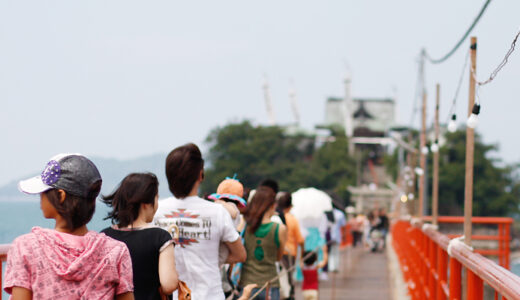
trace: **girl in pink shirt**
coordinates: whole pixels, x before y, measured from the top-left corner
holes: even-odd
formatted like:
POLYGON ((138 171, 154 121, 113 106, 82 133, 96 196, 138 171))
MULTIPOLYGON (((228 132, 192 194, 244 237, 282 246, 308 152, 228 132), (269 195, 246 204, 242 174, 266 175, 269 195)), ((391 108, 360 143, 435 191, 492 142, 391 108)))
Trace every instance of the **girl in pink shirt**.
POLYGON ((10 299, 114 299, 122 300, 133 299, 132 264, 127 246, 106 236, 87 229, 86 225, 91 219, 95 209, 95 202, 101 187, 101 177, 95 165, 87 158, 78 154, 59 154, 50 160, 41 175, 18 183, 20 191, 31 194, 40 194, 40 203, 43 216, 56 221, 54 230, 35 227, 30 232, 15 239, 8 253, 4 285, 5 291, 11 295, 10 299))

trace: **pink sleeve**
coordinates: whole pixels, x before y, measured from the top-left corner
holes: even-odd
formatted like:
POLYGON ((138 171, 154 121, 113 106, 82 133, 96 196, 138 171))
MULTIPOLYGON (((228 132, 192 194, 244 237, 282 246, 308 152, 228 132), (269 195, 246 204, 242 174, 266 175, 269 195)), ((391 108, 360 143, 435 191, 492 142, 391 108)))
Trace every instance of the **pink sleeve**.
POLYGON ((119 284, 116 289, 116 295, 122 294, 128 292, 133 292, 134 288, 133 283, 133 275, 131 258, 128 249, 125 245, 122 249, 121 257, 120 257, 118 265, 119 279, 119 284))
POLYGON ((15 241, 11 247, 8 252, 6 267, 4 283, 4 290, 11 295, 13 287, 21 287, 32 291, 31 282, 30 267, 29 262, 27 262, 23 253, 23 248, 24 243, 20 243, 19 241, 15 241))

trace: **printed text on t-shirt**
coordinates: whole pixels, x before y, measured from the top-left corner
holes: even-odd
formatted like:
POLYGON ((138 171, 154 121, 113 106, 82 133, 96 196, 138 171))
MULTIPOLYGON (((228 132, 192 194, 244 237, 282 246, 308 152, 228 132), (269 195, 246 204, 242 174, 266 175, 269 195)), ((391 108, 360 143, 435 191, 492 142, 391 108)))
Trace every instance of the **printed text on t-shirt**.
POLYGON ((178 227, 179 231, 178 237, 175 242, 182 247, 188 246, 193 243, 197 243, 201 240, 211 240, 211 218, 207 217, 202 217, 198 214, 194 214, 187 211, 187 209, 179 209, 163 215, 165 216, 156 220, 156 225, 164 228, 174 224, 178 227))

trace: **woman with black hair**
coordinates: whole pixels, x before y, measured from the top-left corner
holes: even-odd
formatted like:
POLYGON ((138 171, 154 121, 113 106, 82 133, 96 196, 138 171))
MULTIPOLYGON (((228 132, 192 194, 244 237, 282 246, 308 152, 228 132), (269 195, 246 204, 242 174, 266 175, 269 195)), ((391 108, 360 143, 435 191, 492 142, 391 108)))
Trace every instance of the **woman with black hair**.
POLYGON ((172 294, 177 287, 178 281, 175 265, 174 247, 171 235, 164 229, 150 226, 158 206, 158 181, 156 175, 149 173, 132 173, 124 178, 117 189, 111 194, 103 197, 104 202, 113 209, 105 219, 111 219, 114 225, 101 231, 107 235, 126 244, 129 250, 132 261, 134 289, 135 300, 161 300, 161 292, 167 295, 172 294))

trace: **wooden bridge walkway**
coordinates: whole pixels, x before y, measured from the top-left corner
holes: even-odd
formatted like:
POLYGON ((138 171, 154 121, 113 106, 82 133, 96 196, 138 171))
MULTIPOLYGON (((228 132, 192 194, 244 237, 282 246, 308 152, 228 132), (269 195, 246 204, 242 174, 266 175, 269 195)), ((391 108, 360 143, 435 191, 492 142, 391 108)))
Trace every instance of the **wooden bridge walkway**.
MULTIPOLYGON (((349 300, 391 300, 390 285, 388 271, 387 257, 385 252, 381 253, 375 253, 367 252, 360 248, 347 248, 341 252, 342 258, 340 271, 337 273, 329 273, 329 280, 325 281, 320 281, 320 287, 319 294, 320 300, 336 299, 349 300)), ((296 299, 303 299, 301 292, 301 285, 298 285, 296 291, 296 299)))

